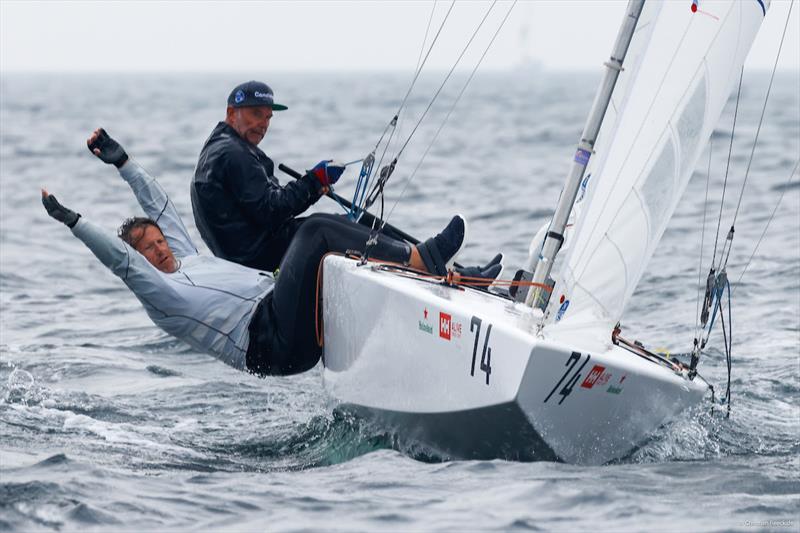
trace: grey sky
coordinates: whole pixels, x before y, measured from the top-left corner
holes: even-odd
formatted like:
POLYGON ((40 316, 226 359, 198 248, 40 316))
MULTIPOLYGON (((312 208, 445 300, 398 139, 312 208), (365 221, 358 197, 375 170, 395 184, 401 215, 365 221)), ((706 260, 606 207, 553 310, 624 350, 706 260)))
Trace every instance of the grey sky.
MULTIPOLYGON (((414 69, 434 1, 390 1, 158 2, 24 2, 0 0, 0 71, 246 71, 414 69)), ((550 68, 599 68, 609 53, 626 4, 623 0, 553 1, 519 1, 484 62, 484 68, 515 68, 529 60, 550 68)), ((491 2, 483 1, 458 1, 428 64, 433 68, 449 68, 491 2)), ((774 0, 746 66, 771 69, 789 8, 790 0, 774 0)), ((800 69, 800 6, 794 7, 779 66, 783 69, 800 69)), ((506 0, 498 3, 464 63, 471 68, 511 3, 506 0)), ((451 4, 448 0, 437 1, 432 32, 451 4)), ((686 3, 688 9, 692 0, 667 0, 686 3)))

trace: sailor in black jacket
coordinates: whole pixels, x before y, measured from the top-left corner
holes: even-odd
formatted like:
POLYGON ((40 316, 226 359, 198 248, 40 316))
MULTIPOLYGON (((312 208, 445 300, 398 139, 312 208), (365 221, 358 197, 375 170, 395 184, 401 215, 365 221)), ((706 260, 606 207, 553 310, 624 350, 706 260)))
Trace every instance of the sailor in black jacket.
MULTIPOLYGON (((237 86, 229 95, 225 121, 217 125, 202 149, 190 190, 195 221, 201 236, 215 256, 256 269, 274 271, 280 265, 295 234, 306 219, 296 218, 330 189, 343 173, 345 167, 324 160, 299 179, 282 187, 274 175, 274 163, 257 146, 266 134, 273 111, 284 111, 287 107, 274 102, 272 90, 265 83, 250 81, 237 86)), ((431 239, 416 246, 379 234, 376 251, 385 258, 402 257, 402 262, 438 275, 444 275, 461 245, 466 230, 463 218, 457 215, 451 222, 451 234, 461 236, 444 238, 451 243, 444 246, 431 239)), ((337 227, 340 233, 365 244, 370 234, 369 228, 335 215, 315 215, 317 223, 326 220, 329 225, 337 227)), ((498 255, 485 266, 458 269, 461 275, 494 279, 502 269, 502 253, 498 255)))
POLYGON ((310 173, 282 187, 274 175, 274 163, 257 146, 266 133, 273 112, 287 108, 274 102, 272 90, 266 84, 250 81, 236 87, 229 96, 226 119, 215 127, 202 149, 191 186, 191 197, 195 221, 202 238, 216 256, 254 268, 271 271, 277 268, 302 220, 295 218, 318 200, 341 174, 340 168, 314 168, 318 173, 310 173))

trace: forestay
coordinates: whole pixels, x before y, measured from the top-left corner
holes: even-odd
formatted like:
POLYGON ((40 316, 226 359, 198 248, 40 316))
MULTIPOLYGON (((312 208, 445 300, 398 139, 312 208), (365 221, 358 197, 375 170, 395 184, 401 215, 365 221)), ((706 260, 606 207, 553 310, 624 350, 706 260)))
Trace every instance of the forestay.
POLYGON ((769 0, 730 0, 693 2, 676 0, 668 2, 646 2, 596 144, 587 172, 588 184, 578 201, 582 205, 550 306, 550 320, 560 321, 558 329, 597 329, 602 341, 609 340, 611 328, 619 319, 660 239, 731 92, 769 4, 769 0))

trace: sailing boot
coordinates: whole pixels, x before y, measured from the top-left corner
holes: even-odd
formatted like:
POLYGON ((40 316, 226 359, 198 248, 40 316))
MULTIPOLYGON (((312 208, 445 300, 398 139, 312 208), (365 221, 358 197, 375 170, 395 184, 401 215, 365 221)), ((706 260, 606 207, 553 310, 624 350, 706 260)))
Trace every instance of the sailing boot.
POLYGON ((500 276, 504 268, 503 260, 505 256, 501 253, 499 253, 485 265, 483 266, 456 267, 454 271, 458 272, 461 276, 472 278, 481 278, 489 280, 495 280, 500 276))
POLYGON ((466 220, 460 215, 455 215, 442 232, 418 245, 417 249, 428 271, 433 275, 445 276, 461 250, 466 239, 466 220))

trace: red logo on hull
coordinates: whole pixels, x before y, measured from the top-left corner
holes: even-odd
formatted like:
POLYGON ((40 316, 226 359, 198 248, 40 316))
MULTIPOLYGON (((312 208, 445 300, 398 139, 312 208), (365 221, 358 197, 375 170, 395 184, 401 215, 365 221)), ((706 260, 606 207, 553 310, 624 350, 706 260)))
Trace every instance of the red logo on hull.
POLYGON ((451 338, 451 315, 440 312, 439 315, 439 336, 449 341, 451 338))
POLYGON ((591 389, 600 379, 604 375, 605 367, 599 365, 595 365, 589 373, 581 385, 582 389, 583 388, 591 389))

